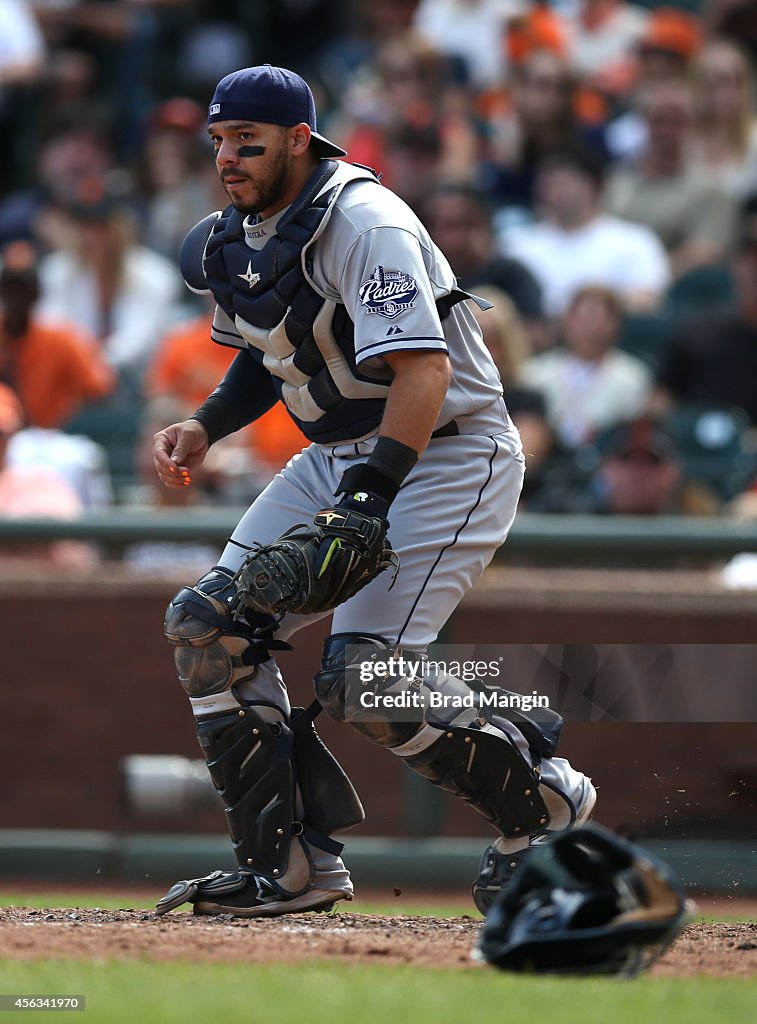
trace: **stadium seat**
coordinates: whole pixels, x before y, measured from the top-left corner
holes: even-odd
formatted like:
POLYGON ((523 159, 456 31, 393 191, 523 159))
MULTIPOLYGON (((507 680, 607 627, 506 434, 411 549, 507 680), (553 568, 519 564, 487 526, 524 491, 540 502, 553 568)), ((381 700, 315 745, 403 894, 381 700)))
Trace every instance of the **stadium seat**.
POLYGON ((668 315, 653 313, 630 313, 625 316, 620 330, 619 348, 637 357, 653 370, 659 369, 662 355, 673 328, 673 319, 668 315))
POLYGON ((138 403, 128 404, 121 399, 116 398, 90 404, 66 424, 63 429, 70 434, 84 434, 101 445, 106 451, 111 478, 116 498, 137 481, 136 453, 141 427, 141 408, 138 403))
POLYGON ((691 403, 681 405, 669 412, 661 421, 661 425, 672 438, 679 452, 687 479, 705 484, 723 501, 730 500, 748 486, 757 471, 757 451, 751 435, 749 418, 742 409, 691 403))
POLYGON ((728 267, 720 265, 697 267, 687 272, 672 285, 668 292, 666 303, 668 311, 674 316, 684 316, 722 309, 732 304, 734 293, 733 279, 728 267))
POLYGON ((695 16, 702 16, 704 5, 704 0, 635 0, 636 4, 653 10, 659 8, 675 8, 695 16))

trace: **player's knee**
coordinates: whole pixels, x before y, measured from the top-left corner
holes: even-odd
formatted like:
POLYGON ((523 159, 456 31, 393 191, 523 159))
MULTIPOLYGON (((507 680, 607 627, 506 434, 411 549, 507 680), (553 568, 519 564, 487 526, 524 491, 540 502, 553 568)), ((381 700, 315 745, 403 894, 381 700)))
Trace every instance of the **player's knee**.
POLYGON ((191 587, 182 587, 168 605, 164 625, 164 636, 175 648, 175 662, 180 683, 189 697, 201 697, 219 693, 253 677, 257 665, 272 657, 269 649, 276 626, 274 617, 255 613, 245 612, 244 618, 235 618, 232 613, 236 606, 237 592, 232 573, 222 567, 215 567, 191 587))
POLYGON ((164 634, 169 643, 175 645, 204 646, 212 642, 232 622, 231 611, 235 603, 236 589, 231 572, 221 567, 215 567, 207 573, 192 587, 182 587, 171 600, 167 608, 164 623, 164 634))
POLYGON ((249 645, 247 641, 236 638, 223 637, 202 648, 194 647, 177 647, 174 656, 179 681, 189 697, 202 697, 220 693, 252 677, 255 672, 255 666, 246 666, 242 660, 245 652, 249 645))
MULTIPOLYGON (((345 722, 374 743, 389 748, 401 746, 419 731, 421 723, 414 720, 394 720, 374 705, 370 710, 361 703, 362 695, 383 688, 384 672, 374 672, 372 666, 381 661, 388 662, 394 653, 394 646, 384 638, 367 634, 335 634, 325 641, 321 670, 315 677, 315 694, 328 714, 337 721, 345 722)), ((401 687, 406 681, 400 680, 401 687)))
POLYGON ((350 693, 352 679, 359 684, 359 677, 355 678, 355 671, 363 661, 372 661, 389 652, 388 642, 380 637, 366 634, 344 633, 330 636, 325 640, 322 657, 321 670, 315 676, 314 684, 316 697, 328 715, 339 722, 344 721, 348 716, 347 702, 349 697, 359 698, 359 692, 350 693))

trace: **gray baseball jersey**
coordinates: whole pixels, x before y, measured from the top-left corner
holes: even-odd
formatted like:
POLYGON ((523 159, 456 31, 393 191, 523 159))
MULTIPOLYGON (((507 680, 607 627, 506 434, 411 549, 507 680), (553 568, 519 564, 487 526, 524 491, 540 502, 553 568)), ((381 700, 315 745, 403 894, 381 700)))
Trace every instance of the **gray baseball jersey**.
MULTIPOLYGON (((354 325, 356 363, 364 373, 386 383, 390 376, 383 354, 404 349, 448 352, 453 377, 437 425, 475 414, 476 427, 484 434, 507 428, 500 378, 474 317, 465 302, 456 303, 442 324, 436 302, 456 289, 456 280, 450 266, 414 213, 397 195, 367 180, 353 180, 338 196, 324 228, 313 241, 304 267, 311 286, 330 303, 343 303, 354 325)), ((301 375, 290 359, 290 346, 278 350, 261 332, 217 308, 211 337, 225 345, 266 347, 265 366, 285 382, 282 398, 297 416, 306 421, 318 415, 301 375)), ((286 210, 261 223, 247 218, 244 225, 246 245, 259 251, 271 237, 286 210)), ((370 385, 350 374, 343 365, 334 382, 351 397, 371 397, 370 385)), ((355 167, 342 163, 321 192, 354 177, 355 167)))

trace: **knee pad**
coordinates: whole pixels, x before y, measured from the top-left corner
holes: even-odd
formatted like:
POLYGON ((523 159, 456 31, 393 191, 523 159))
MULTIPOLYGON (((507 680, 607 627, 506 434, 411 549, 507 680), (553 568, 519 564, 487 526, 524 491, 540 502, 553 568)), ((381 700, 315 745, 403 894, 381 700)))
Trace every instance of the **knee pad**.
POLYGON ((168 604, 164 625, 164 634, 169 643, 176 647, 175 660, 178 676, 184 690, 192 699, 220 693, 253 676, 257 665, 271 658, 271 650, 289 648, 287 644, 274 640, 273 636, 278 624, 273 616, 246 610, 242 616, 237 612, 238 596, 233 574, 223 567, 215 567, 191 587, 183 587, 168 604))
POLYGON ((388 659, 395 649, 385 638, 368 634, 342 633, 328 637, 324 645, 321 671, 315 675, 314 684, 316 697, 327 714, 337 721, 349 723, 354 729, 381 746, 392 747, 405 743, 419 730, 419 721, 392 721, 379 713, 361 709, 356 699, 365 688, 360 679, 361 664, 379 659, 388 659))

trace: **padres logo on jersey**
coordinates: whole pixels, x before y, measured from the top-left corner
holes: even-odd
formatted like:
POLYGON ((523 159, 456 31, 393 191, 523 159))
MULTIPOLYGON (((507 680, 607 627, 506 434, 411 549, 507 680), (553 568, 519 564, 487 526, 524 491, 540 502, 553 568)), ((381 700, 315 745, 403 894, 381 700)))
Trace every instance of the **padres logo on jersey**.
POLYGON ((360 285, 359 296, 362 305, 366 307, 368 313, 375 313, 387 318, 394 318, 405 310, 414 307, 418 292, 416 281, 408 274, 395 270, 386 270, 378 264, 369 278, 360 285))

